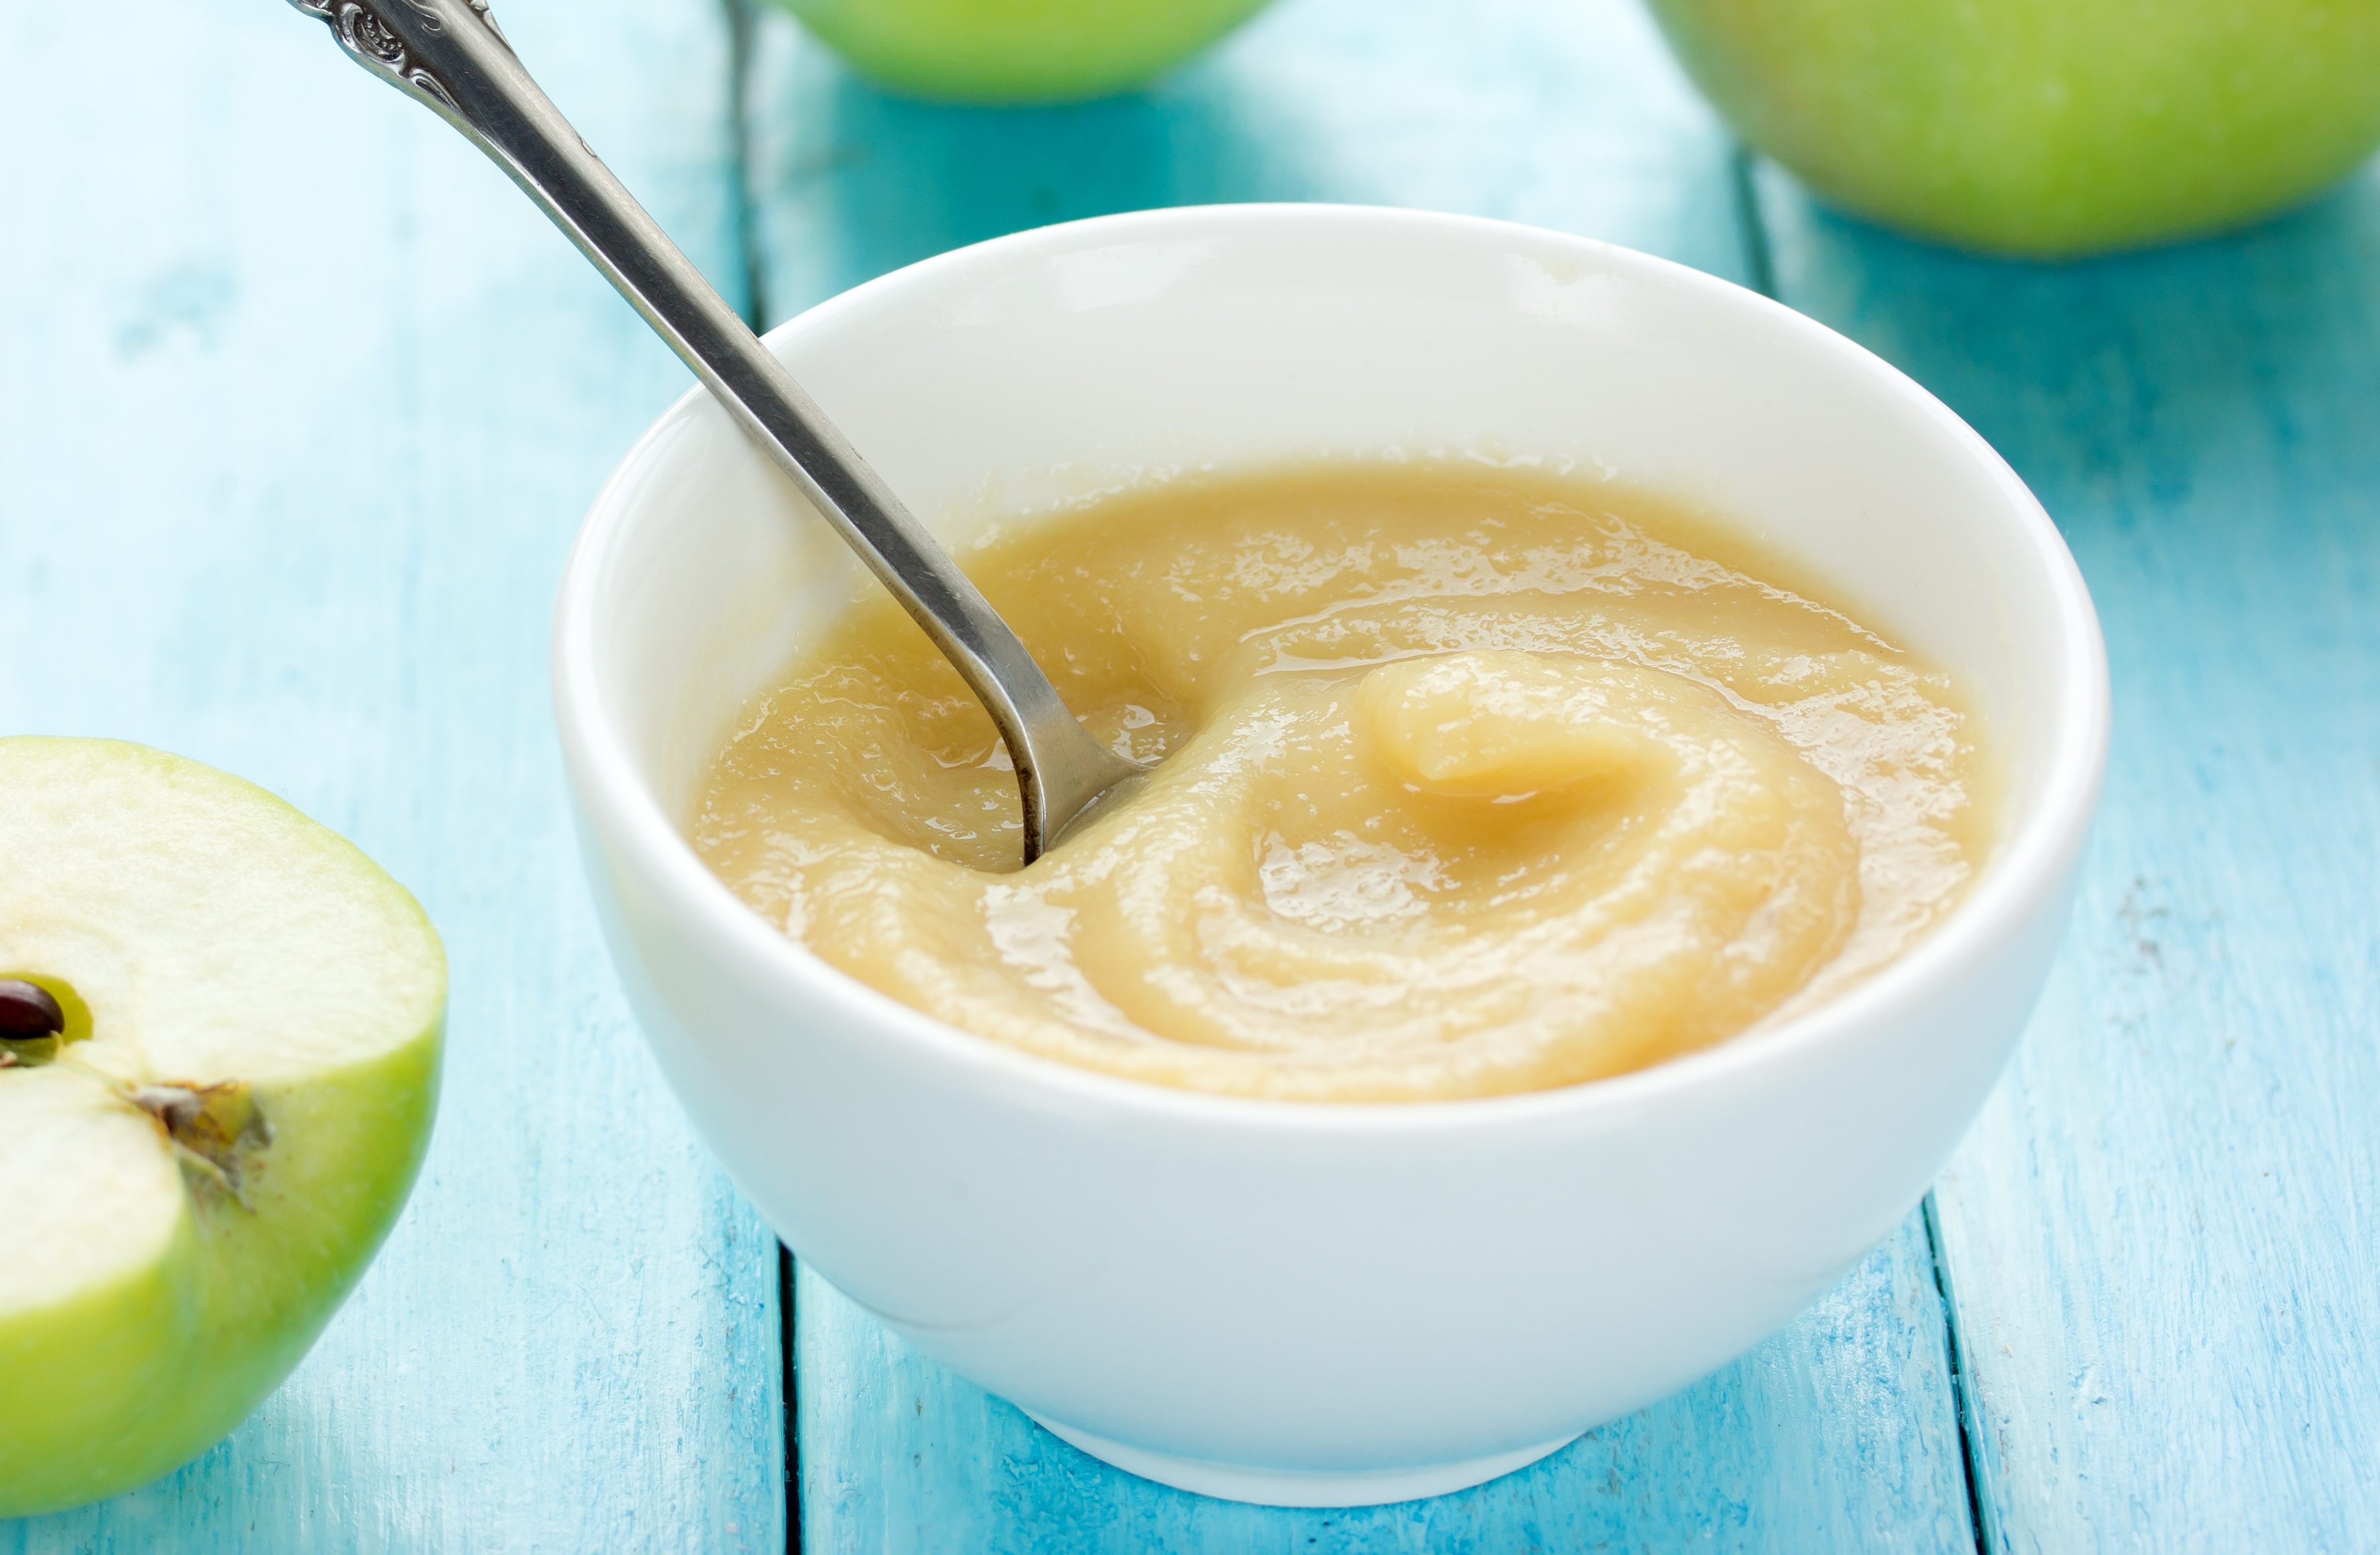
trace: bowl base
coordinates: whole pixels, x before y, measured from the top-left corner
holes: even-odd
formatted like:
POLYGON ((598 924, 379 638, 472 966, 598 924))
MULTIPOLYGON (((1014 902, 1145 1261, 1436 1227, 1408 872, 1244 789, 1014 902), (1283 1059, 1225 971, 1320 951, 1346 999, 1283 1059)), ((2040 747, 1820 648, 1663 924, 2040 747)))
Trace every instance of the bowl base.
POLYGON ((1107 1464, 1140 1477, 1215 1499, 1274 1507, 1338 1508, 1366 1506, 1433 1497, 1473 1487, 1521 1469, 1577 1440, 1574 1435, 1510 1452, 1453 1462, 1384 1469, 1343 1472, 1267 1468, 1165 1454, 1135 1448, 1034 1415, 1029 1417, 1062 1440, 1107 1464))

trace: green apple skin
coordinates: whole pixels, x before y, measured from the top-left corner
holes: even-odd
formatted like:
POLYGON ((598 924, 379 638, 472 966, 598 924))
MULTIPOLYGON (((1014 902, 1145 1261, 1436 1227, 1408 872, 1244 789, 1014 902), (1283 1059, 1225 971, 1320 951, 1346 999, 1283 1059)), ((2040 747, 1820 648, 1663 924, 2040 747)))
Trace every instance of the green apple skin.
POLYGON ((2233 228, 2304 200, 2341 178, 2380 144, 2380 0, 1650 0, 1653 13, 1693 79, 1748 142, 1793 172, 1827 202, 1917 235, 1981 251, 2062 259, 2233 228))
MULTIPOLYGON (((0 1519, 59 1510, 133 1488, 198 1456, 237 1427, 298 1365, 361 1275, 402 1209, 427 1148, 435 1109, 443 1034, 444 960, 435 934, 415 901, 353 846, 264 791, 197 762, 115 741, 0 738, 0 811, 27 805, 28 771, 51 771, 46 797, 80 790, 117 831, 138 831, 138 809, 159 789, 227 817, 231 847, 302 850, 314 885, 325 878, 370 895, 368 930, 389 943, 346 948, 401 958, 401 996, 371 1015, 381 1026, 350 1059, 335 1053, 307 1073, 256 1079, 251 1092, 272 1132, 239 1201, 174 1163, 164 1175, 184 1197, 158 1255, 109 1281, 67 1291, 55 1302, 0 1313, 0 1519)), ((175 1151, 162 1126, 64 1061, 44 1067, 0 1069, 0 1130, 22 1122, 39 1087, 75 1094, 87 1109, 120 1109, 169 1161, 175 1151)), ((91 1037, 103 1039, 129 994, 102 959, 72 986, 88 1002, 91 1037)), ((19 885, 14 904, 0 886, 0 975, 57 974, 57 967, 21 965, 29 941, 19 885)), ((233 1075, 140 1074, 137 1053, 93 1058, 98 1069, 133 1081, 215 1083, 233 1075)), ((80 1162, 47 1163, 67 1192, 80 1162)), ((0 1183, 11 1182, 6 1139, 0 1139, 0 1183)), ((67 1043, 67 1053, 99 1052, 104 1042, 67 1043)), ((11 1190, 22 1194, 22 1160, 11 1190)))
POLYGON ((1213 43, 1261 8, 1266 0, 783 0, 806 26, 863 74, 897 91, 942 102, 1010 104, 1085 100, 1136 88, 1213 43))

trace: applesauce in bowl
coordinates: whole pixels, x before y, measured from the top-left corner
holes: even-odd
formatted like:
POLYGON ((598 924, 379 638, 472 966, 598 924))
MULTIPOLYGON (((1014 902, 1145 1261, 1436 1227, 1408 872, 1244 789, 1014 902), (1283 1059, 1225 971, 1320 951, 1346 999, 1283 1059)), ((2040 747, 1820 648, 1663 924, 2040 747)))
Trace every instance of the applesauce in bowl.
POLYGON ((563 581, 554 638, 555 705, 595 902, 622 983, 662 1073, 732 1178, 808 1268, 911 1343, 1114 1465, 1203 1493, 1305 1506, 1405 1500, 1489 1479, 1711 1371, 1787 1321, 1906 1218, 1980 1106, 2030 1014, 2058 942, 2106 751, 2107 670, 2087 592, 2053 524, 1989 446, 1925 391, 1859 346, 1762 297, 1660 260, 1554 232, 1410 211, 1273 206, 1142 213, 1020 235, 928 261, 817 307, 768 339, 919 519, 988 579, 1068 694, 1112 736, 1170 745, 1150 789, 1019 872, 990 737, 873 627, 859 565, 704 394, 658 421, 598 498, 563 581), (1420 999, 1379 998, 1402 1035, 1365 1099, 1281 1093, 1241 1079, 1334 1074, 1337 1027, 1281 1002, 1376 945, 1527 941, 1548 965, 1631 947, 1634 1009, 1701 1007, 1706 1020, 1634 1025, 1692 1050, 1633 1069, 1623 1044, 1582 1046, 1585 1083, 1554 1083, 1526 1010, 1442 1078, 1468 1093, 1424 1098, 1406 1081, 1424 1020, 1497 992, 1444 954, 1420 999), (1317 589, 1309 609, 1255 598, 1333 546, 1310 502, 1292 544, 1242 547, 1235 614, 1102 625, 1100 591, 1194 533, 1202 490, 1305 478, 1375 485, 1365 521, 1442 540, 1548 481, 1565 494, 1573 598, 1514 588, 1531 548, 1487 538, 1473 562, 1317 589), (1164 1083, 1036 1050, 889 993, 809 940, 793 909, 848 914, 858 943, 1050 1034, 1043 991, 985 955, 982 903, 1023 888, 1077 916, 1066 958, 1089 965, 1084 933, 1125 946, 1092 990, 1148 1035, 1067 1021, 1066 1031, 1231 1070, 1225 1084, 1164 1083), (1856 714, 1873 684, 1933 701, 1966 797, 1925 814, 1966 873, 1919 897, 1913 933, 1862 968, 1862 922, 1888 893, 1859 776, 1787 712, 1799 654, 1842 689, 1806 715, 1856 714), (1702 859, 1656 839, 1691 812, 1690 759, 1651 720, 1694 713, 1696 751, 1740 751, 1805 831, 1737 835, 1710 888, 1662 898, 1726 944, 1766 944, 1784 859, 1840 855, 1829 812, 1861 854, 1858 906, 1793 898, 1791 954, 1645 955, 1618 882, 1629 858, 1702 859), (706 808, 720 752, 798 665, 860 664, 871 641, 905 723, 821 731, 806 806, 823 830, 779 824, 778 893, 758 911, 703 856, 741 824, 706 808), (1135 824, 1214 905, 1208 917, 1124 902, 1075 872, 1135 824), (1714 623, 1644 614, 1691 578, 1730 574, 1734 639, 1781 653, 1771 668, 1683 651, 1714 623), (1250 698, 1273 698, 1334 792, 1220 747, 1265 726, 1250 698), (1589 589, 1620 526, 1676 551, 1674 577, 1626 596, 1589 589), (1575 872, 1526 880, 1600 919, 1496 899, 1497 847, 1575 872), (912 742, 875 769, 917 796, 832 786, 834 740, 912 742), (1507 611, 1515 631, 1441 638, 1427 622, 1507 611), (967 932, 914 954, 901 938, 939 922, 967 932), (1165 773, 1232 787, 1209 812, 1165 773), (888 860, 884 870, 796 857, 809 846, 888 860))
POLYGON ((990 720, 938 651, 888 597, 863 599, 750 707, 708 773, 691 834, 704 857, 750 906, 832 965, 929 1016, 1029 1052, 1132 1078, 1226 1094, 1320 1100, 1412 1101, 1550 1088, 1644 1067, 1828 998, 1912 944, 1958 901, 1989 846, 1981 731, 1949 680, 1703 516, 1608 482, 1465 464, 1351 465, 1164 481, 982 544, 969 568, 1096 732, 1154 775, 1021 873, 1016 784, 990 720))

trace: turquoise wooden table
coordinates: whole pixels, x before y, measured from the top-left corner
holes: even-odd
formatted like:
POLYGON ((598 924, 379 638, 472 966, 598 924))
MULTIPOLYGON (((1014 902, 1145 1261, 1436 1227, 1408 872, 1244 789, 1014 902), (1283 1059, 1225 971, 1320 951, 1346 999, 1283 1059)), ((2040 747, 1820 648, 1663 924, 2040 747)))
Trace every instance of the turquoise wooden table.
POLYGON ((2049 270, 1946 255, 1828 216, 1737 148, 1685 87, 1630 0, 1290 0, 1160 90, 1129 101, 1020 115, 927 109, 857 85, 780 18, 719 0, 504 0, 505 27, 588 134, 734 299, 771 322, 892 266, 1017 227, 1148 204, 1291 198, 1419 205, 1510 217, 1643 247, 1766 290, 1865 342, 1937 392, 2007 454, 2064 526, 2105 613, 2118 695, 2110 790, 2066 956, 2013 1070, 1923 1210, 1798 1323, 1725 1371, 1508 1479, 1438 1501, 1337 1513, 1255 1511, 1156 1488, 1090 1462, 901 1346, 781 1252, 690 1136, 626 1021, 582 897, 544 699, 546 611, 573 528, 610 465, 686 378, 589 270, 456 137, 335 58, 318 27, 265 0, 124 0, 0 14, 0 729, 117 735, 180 749, 257 778, 358 839, 424 898, 453 953, 452 1059, 436 1144, 406 1221, 298 1376, 228 1441, 162 1484, 79 1512, 0 1526, 0 1551, 629 1550, 2358 1550, 2380 1537, 2380 173, 2253 233, 2162 253, 2049 270))

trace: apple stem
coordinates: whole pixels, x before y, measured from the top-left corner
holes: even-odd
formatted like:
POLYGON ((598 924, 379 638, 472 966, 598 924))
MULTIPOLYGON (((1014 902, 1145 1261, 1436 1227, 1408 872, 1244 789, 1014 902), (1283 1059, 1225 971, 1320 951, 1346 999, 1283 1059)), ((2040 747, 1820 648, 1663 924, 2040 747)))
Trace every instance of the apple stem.
POLYGON ((40 985, 22 979, 0 978, 0 1041, 30 1041, 62 1035, 65 1025, 64 1011, 55 997, 40 985))

